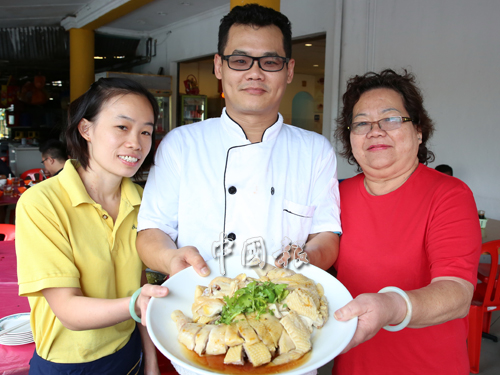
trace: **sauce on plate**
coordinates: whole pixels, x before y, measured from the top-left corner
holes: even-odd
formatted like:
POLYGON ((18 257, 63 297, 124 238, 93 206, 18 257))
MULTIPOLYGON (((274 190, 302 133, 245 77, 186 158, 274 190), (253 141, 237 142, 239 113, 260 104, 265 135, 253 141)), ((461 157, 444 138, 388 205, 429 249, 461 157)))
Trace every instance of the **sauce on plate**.
POLYGON ((269 374, 277 374, 292 370, 306 363, 310 359, 311 351, 309 352, 299 359, 283 365, 276 366, 262 365, 264 366, 255 367, 246 359, 244 365, 230 365, 224 364, 224 360, 225 354, 221 355, 215 355, 200 356, 195 352, 188 349, 183 345, 181 344, 183 353, 188 360, 208 370, 219 373, 239 375, 256 374, 260 375, 269 374))

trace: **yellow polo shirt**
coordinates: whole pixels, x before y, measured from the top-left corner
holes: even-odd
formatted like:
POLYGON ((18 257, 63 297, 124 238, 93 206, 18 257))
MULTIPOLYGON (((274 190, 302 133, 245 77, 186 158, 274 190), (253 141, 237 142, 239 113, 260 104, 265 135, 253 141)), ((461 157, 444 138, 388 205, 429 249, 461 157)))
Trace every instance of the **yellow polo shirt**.
POLYGON ((107 328, 83 331, 72 331, 65 328, 53 313, 41 292, 44 288, 65 287, 81 288, 83 295, 88 297, 112 299, 130 296, 140 287, 140 279, 143 265, 136 251, 137 219, 143 189, 125 177, 121 186, 121 201, 116 224, 105 210, 89 196, 75 168, 78 164, 75 160, 68 160, 59 174, 27 190, 18 201, 16 212, 16 247, 18 271, 19 295, 28 297, 31 308, 31 325, 38 355, 44 359, 58 363, 76 363, 89 362, 116 352, 127 343, 136 325, 132 319, 107 328))

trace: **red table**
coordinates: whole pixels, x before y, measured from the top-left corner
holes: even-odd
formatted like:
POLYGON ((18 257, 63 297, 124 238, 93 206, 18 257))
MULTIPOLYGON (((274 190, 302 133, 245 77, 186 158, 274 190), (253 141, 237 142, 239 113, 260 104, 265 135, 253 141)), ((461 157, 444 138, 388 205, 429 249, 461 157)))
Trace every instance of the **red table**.
MULTIPOLYGON (((15 241, 0 241, 0 300, 3 302, 0 305, 0 318, 17 313, 29 312, 30 310, 27 297, 18 297, 17 272, 17 265, 15 251, 15 241)), ((29 362, 35 349, 35 343, 16 346, 10 346, 0 345, 0 375, 27 375, 29 370, 29 362)))
POLYGON ((19 199, 19 196, 15 197, 5 197, 3 194, 0 198, 0 206, 11 205, 16 205, 19 199))

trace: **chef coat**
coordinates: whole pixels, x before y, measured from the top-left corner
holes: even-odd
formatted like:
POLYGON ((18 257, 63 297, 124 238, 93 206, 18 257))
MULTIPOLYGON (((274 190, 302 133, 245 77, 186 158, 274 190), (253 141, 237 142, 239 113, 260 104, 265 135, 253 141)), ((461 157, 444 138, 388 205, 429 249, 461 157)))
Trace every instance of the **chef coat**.
POLYGON ((309 234, 327 231, 341 233, 338 186, 335 153, 329 141, 321 135, 283 123, 281 113, 273 125, 265 130, 261 142, 251 143, 240 126, 230 118, 224 109, 221 118, 215 118, 173 129, 162 141, 156 153, 155 164, 150 171, 145 189, 138 219, 138 231, 157 227, 176 241, 178 247, 195 246, 204 259, 210 259, 212 244, 220 238, 221 232, 234 241, 232 252, 240 254, 245 241, 257 237, 263 237, 268 262, 274 263, 272 253, 279 252, 286 237, 296 244, 305 243, 309 234))

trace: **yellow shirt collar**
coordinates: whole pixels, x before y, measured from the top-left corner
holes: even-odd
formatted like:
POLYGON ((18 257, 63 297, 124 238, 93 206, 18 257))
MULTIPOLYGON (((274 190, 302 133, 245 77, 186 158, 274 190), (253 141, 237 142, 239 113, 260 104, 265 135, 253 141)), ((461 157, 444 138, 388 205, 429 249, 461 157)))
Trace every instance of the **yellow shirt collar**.
MULTIPOLYGON (((83 203, 95 204, 95 203, 86 190, 84 185, 76 169, 81 165, 77 160, 71 159, 66 161, 64 168, 57 176, 63 188, 70 193, 69 195, 71 200, 72 206, 75 207, 83 203)), ((134 183, 128 178, 123 178, 121 186, 121 198, 126 200, 133 206, 138 206, 141 202, 141 197, 134 183)))

